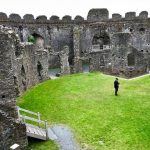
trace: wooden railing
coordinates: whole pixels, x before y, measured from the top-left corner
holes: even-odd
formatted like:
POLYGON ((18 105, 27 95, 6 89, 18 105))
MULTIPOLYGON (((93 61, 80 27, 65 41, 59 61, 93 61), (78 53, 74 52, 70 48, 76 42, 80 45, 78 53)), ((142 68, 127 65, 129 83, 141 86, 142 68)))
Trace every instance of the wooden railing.
POLYGON ((46 134, 46 138, 48 136, 47 131, 47 125, 48 125, 47 121, 44 121, 40 120, 40 113, 39 112, 37 113, 31 111, 18 107, 18 114, 19 120, 23 121, 23 123, 27 124, 27 120, 32 121, 37 123, 39 128, 42 128, 43 126, 40 125, 44 125, 44 130, 45 128, 46 134), (36 118, 31 117, 25 114, 29 114, 36 117, 36 118), (22 112, 26 113, 24 114, 20 113, 22 112))

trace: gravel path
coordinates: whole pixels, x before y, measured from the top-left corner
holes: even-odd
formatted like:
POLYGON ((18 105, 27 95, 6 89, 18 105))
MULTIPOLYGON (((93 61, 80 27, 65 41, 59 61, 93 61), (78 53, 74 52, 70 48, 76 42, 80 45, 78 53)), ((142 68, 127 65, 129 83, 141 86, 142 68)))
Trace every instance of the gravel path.
POLYGON ((62 125, 56 125, 52 126, 52 127, 48 129, 48 135, 50 139, 55 141, 59 146, 60 150, 81 150, 78 143, 76 142, 70 129, 62 125))

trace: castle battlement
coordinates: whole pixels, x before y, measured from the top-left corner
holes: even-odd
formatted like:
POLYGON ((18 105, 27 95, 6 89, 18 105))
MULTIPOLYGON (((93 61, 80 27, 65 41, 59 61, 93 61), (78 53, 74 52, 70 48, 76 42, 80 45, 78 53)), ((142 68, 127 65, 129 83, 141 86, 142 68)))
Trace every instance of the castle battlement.
POLYGON ((67 15, 63 16, 60 20, 59 16, 52 15, 48 20, 48 17, 44 15, 40 15, 35 18, 34 15, 30 14, 25 14, 23 17, 23 18, 18 14, 13 13, 8 16, 5 13, 1 12, 0 13, 0 22, 5 22, 22 23, 50 23, 48 24, 55 23, 79 23, 93 22, 110 21, 117 21, 121 20, 132 21, 139 19, 139 20, 143 20, 143 21, 148 19, 148 13, 147 11, 143 11, 137 16, 136 17, 136 12, 129 12, 125 13, 125 17, 123 19, 122 15, 121 15, 117 13, 112 14, 112 16, 113 17, 109 18, 109 12, 107 9, 103 8, 104 9, 92 9, 88 12, 87 19, 84 19, 84 17, 77 15, 73 20, 71 16, 67 15))

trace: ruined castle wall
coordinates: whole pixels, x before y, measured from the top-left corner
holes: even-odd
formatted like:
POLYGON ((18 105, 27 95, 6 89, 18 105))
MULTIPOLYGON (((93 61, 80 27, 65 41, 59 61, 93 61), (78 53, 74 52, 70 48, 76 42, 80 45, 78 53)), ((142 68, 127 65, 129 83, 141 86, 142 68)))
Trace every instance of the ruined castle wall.
MULTIPOLYGON (((58 26, 52 26, 51 29, 51 34, 50 32, 51 38, 51 47, 52 51, 57 52, 59 52, 64 49, 63 48, 64 46, 68 46, 69 48, 69 63, 72 64, 73 54, 74 56, 73 47, 73 33, 72 33, 73 31, 72 26, 68 25, 69 26, 65 25, 60 26, 56 25, 58 26)), ((51 56, 51 60, 50 58, 49 63, 50 67, 59 67, 60 65, 60 64, 59 60, 57 56, 51 56)))
MULTIPOLYGON (((80 52, 80 56, 82 60, 91 61, 87 59, 92 56, 88 54, 90 53, 93 47, 93 43, 92 43, 94 36, 100 35, 104 32, 109 36, 110 40, 110 44, 104 44, 105 49, 110 49, 108 46, 113 47, 112 40, 114 34, 121 33, 131 33, 131 46, 135 48, 138 52, 142 51, 145 58, 147 52, 149 55, 149 40, 150 20, 148 17, 148 13, 145 11, 142 12, 137 16, 135 12, 127 12, 124 19, 120 14, 114 13, 110 19, 109 17, 109 13, 107 9, 92 9, 88 12, 87 20, 80 16, 76 16, 73 21, 71 16, 66 15, 61 19, 57 16, 51 16, 50 19, 43 15, 39 16, 35 19, 33 15, 29 14, 24 15, 23 20, 18 14, 12 14, 8 17, 6 14, 2 13, 0 15, 0 21, 2 25, 8 26, 12 26, 23 42, 27 41, 30 35, 37 35, 42 38, 44 42, 43 47, 48 49, 54 53, 50 53, 49 60, 49 67, 52 68, 56 67, 60 67, 60 60, 58 56, 58 52, 62 51, 64 46, 69 46, 69 63, 71 67, 74 67, 75 52, 74 45, 76 45, 74 40, 73 35, 74 26, 80 26, 80 41, 79 46, 80 52)), ((112 53, 113 49, 111 49, 111 53, 112 53)), ((126 62, 123 60, 124 64, 126 62)), ((149 63, 148 64, 149 67, 149 63)))
POLYGON ((121 18, 121 15, 119 18, 119 14, 115 14, 111 20, 103 22, 91 23, 90 24, 90 30, 92 38, 97 37, 97 45, 92 44, 92 47, 90 55, 90 70, 93 71, 99 70, 103 72, 106 72, 110 74, 119 75, 127 77, 131 77, 143 74, 148 72, 149 68, 149 61, 150 51, 149 42, 150 34, 149 30, 150 28, 150 24, 149 20, 146 16, 146 12, 142 12, 144 13, 142 16, 136 17, 134 12, 130 12, 126 14, 125 18, 121 18), (101 40, 106 38, 103 38, 104 33, 109 36, 110 40, 110 44, 108 44, 109 51, 106 45, 101 43, 105 42, 101 40), (103 48, 96 48, 101 45, 102 44, 103 48))
POLYGON ((72 73, 82 72, 84 60, 85 61, 89 62, 90 67, 90 71, 101 71, 110 74, 128 77, 128 78, 146 73, 150 71, 150 18, 148 18, 148 14, 145 10, 138 15, 137 17, 135 12, 127 12, 124 19, 120 14, 113 14, 112 18, 108 18, 109 14, 108 9, 91 9, 88 14, 86 21, 80 16, 76 16, 74 20, 72 20, 71 16, 66 15, 60 20, 58 16, 53 16, 49 19, 43 15, 39 16, 35 19, 32 14, 28 14, 24 15, 23 19, 17 14, 12 14, 8 17, 5 13, 0 13, 0 25, 13 28, 15 33, 7 28, 4 31, 1 27, 0 36, 0 86, 1 84, 0 96, 0 149, 8 149, 9 146, 15 142, 19 144, 22 149, 27 145, 25 130, 25 126, 15 120, 18 118, 16 108, 16 96, 21 94, 29 88, 38 83, 47 79, 48 79, 48 67, 60 67, 62 75, 72 73), (26 43, 31 35, 34 37, 36 43, 32 44, 26 43))
POLYGON ((0 149, 9 149, 9 148, 12 144, 16 143, 20 145, 20 149, 24 149, 27 144, 26 129, 24 125, 17 121, 18 115, 17 116, 16 101, 16 96, 14 82, 14 71, 13 60, 15 56, 15 46, 17 38, 18 37, 14 38, 14 33, 10 30, 4 30, 0 31, 0 84, 1 88, 0 93, 0 149))
POLYGON ((29 43, 24 45, 23 44, 22 53, 22 54, 14 59, 15 73, 15 86, 16 94, 19 95, 34 85, 35 85, 40 82, 48 79, 48 51, 41 47, 41 48, 34 44, 29 43))

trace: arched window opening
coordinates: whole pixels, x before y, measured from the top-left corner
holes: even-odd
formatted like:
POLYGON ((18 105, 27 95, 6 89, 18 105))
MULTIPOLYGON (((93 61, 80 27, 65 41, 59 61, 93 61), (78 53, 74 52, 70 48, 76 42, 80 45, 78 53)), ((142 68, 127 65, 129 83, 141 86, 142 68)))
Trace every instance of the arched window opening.
POLYGON ((44 38, 40 35, 35 33, 31 35, 34 37, 35 43, 37 45, 41 47, 45 46, 44 45, 44 38))
POLYGON ((44 39, 41 35, 34 33, 32 35, 28 36, 28 42, 35 44, 41 47, 45 46, 44 45, 44 39))

